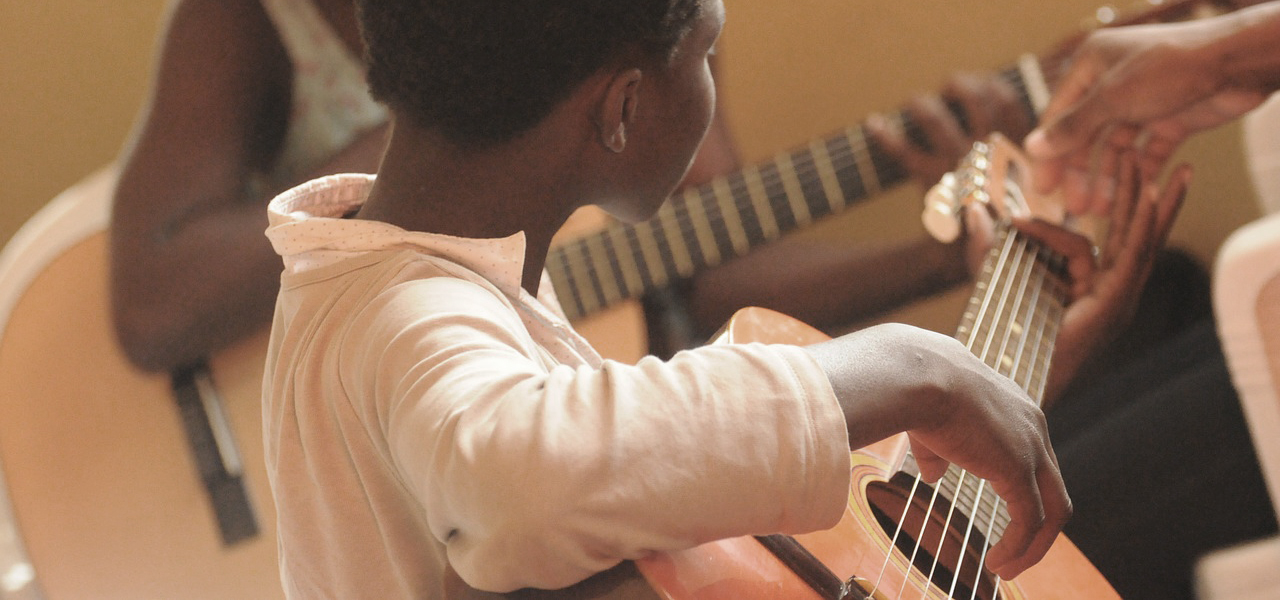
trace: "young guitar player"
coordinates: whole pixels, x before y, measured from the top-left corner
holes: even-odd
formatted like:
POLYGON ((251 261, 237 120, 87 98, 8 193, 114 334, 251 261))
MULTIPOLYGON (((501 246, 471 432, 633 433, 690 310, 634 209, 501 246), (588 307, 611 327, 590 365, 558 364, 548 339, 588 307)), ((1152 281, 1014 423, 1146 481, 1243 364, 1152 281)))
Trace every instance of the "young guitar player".
MULTIPOLYGON (((267 463, 279 512, 281 567, 290 597, 441 597, 452 573, 479 589, 561 588, 630 559, 728 536, 818 528, 835 522, 848 499, 848 449, 906 430, 925 473, 935 479, 949 460, 989 479, 1009 504, 1013 523, 986 559, 993 572, 1012 578, 1043 555, 1070 511, 1039 412, 1022 392, 951 339, 899 324, 875 327, 816 346, 715 345, 630 365, 601 360, 563 318, 542 268, 551 237, 574 209, 595 203, 625 221, 647 218, 681 179, 712 118, 715 97, 707 60, 725 18, 721 0, 530 0, 514 4, 487 0, 359 1, 373 92, 394 114, 390 142, 377 176, 329 176, 292 189, 271 202, 269 238, 286 263, 263 384, 267 463)), ((1125 314, 1186 189, 1185 171, 1163 189, 1151 182, 1119 190, 1116 232, 1107 239, 1099 269, 1084 238, 1036 221, 1019 225, 1069 256, 1072 295, 1049 393, 1058 393, 1081 355, 1125 314)))

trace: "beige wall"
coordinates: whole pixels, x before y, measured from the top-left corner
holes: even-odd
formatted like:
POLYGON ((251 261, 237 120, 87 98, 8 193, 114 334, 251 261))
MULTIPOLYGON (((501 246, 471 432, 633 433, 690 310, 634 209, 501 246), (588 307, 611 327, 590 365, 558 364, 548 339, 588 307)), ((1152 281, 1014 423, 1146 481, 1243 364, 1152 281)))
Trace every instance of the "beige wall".
MULTIPOLYGON (((746 156, 757 159, 858 120, 872 111, 890 109, 912 94, 937 88, 948 72, 957 69, 980 70, 1004 67, 1023 51, 1042 51, 1076 30, 1097 4, 1088 0, 1046 2, 906 0, 726 0, 730 21, 722 44, 727 111, 746 156)), ((7 239, 19 225, 55 193, 116 154, 143 99, 153 56, 152 48, 165 5, 161 0, 90 2, 83 0, 0 1, 0 21, 7 31, 0 41, 0 185, 6 197, 0 204, 0 240, 7 239)), ((1237 129, 1229 128, 1197 140, 1184 154, 1197 165, 1197 179, 1174 240, 1208 260, 1226 234, 1257 214, 1241 163, 1237 129)), ((822 234, 895 235, 916 231, 918 192, 909 188, 822 228, 822 234)))
POLYGON ((165 4, 162 0, 87 1, 79 0, 0 1, 0 20, 5 32, 0 38, 0 186, 0 240, 5 240, 50 197, 96 167, 110 161, 117 152, 140 105, 148 83, 154 44, 165 4))

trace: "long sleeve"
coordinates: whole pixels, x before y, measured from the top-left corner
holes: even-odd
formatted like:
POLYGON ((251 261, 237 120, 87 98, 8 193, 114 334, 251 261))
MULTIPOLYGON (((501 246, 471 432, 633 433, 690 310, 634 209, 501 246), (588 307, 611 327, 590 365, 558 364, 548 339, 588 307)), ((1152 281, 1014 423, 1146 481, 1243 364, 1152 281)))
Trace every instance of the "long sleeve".
POLYGON ((555 588, 571 584, 620 561, 725 537, 759 533, 808 531, 835 524, 847 501, 849 458, 845 424, 825 376, 804 351, 792 347, 758 345, 709 347, 679 354, 667 363, 650 357, 633 366, 606 361, 602 366, 558 364, 531 337, 509 304, 478 284, 439 276, 401 284, 383 293, 356 318, 344 345, 358 355, 344 358, 357 393, 373 394, 377 413, 365 417, 383 428, 391 460, 412 495, 419 501, 431 533, 446 546, 450 564, 471 586, 502 592, 528 586, 555 588))

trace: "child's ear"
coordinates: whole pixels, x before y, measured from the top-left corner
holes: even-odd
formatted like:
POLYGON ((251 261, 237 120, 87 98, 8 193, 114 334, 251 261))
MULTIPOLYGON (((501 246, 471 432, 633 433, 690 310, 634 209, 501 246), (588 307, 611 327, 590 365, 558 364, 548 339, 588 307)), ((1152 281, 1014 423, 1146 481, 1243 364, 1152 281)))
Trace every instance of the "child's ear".
POLYGON ((618 71, 611 77, 606 86, 596 119, 601 143, 614 153, 620 153, 625 149, 627 140, 627 129, 633 121, 638 106, 640 85, 643 77, 642 72, 638 69, 631 68, 618 71))

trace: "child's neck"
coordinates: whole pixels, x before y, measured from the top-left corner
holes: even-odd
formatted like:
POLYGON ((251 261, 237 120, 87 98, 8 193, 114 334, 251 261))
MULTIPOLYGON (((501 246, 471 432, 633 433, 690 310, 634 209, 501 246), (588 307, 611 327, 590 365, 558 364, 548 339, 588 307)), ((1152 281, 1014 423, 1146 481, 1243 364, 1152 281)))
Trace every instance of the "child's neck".
POLYGON ((461 150, 440 140, 438 135, 418 129, 398 126, 393 134, 373 188, 358 218, 382 221, 407 229, 470 238, 504 238, 523 231, 527 241, 522 287, 536 296, 551 238, 581 201, 574 179, 556 165, 569 162, 557 159, 556 148, 521 140, 478 151, 461 150))

